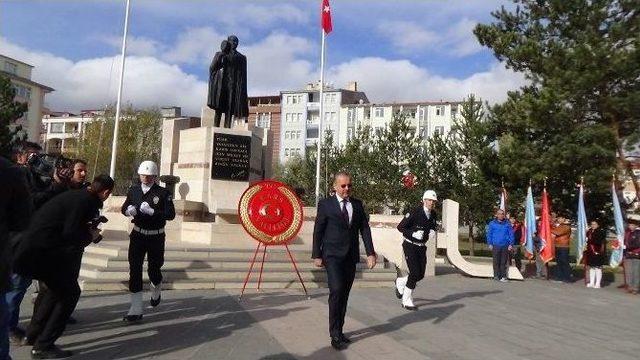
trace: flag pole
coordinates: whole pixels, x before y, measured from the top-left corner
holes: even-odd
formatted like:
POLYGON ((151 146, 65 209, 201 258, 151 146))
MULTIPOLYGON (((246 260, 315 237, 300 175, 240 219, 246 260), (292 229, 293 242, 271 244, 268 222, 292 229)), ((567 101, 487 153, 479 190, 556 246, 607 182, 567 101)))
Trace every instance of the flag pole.
POLYGON ((126 0, 126 5, 124 29, 122 48, 120 74, 116 107, 116 112, 114 126, 112 146, 111 151, 110 174, 111 178, 115 178, 115 171, 117 150, 118 134, 118 128, 120 116, 123 84, 125 64, 126 48, 130 7, 130 0, 126 0))
POLYGON ((322 35, 321 39, 321 55, 320 78, 320 87, 319 94, 320 98, 319 111, 318 138, 317 142, 316 177, 316 187, 315 191, 316 195, 316 206, 318 205, 320 198, 320 179, 321 157, 321 149, 323 130, 322 132, 323 124, 323 108, 324 78, 325 45, 325 31, 323 27, 321 30, 322 35))

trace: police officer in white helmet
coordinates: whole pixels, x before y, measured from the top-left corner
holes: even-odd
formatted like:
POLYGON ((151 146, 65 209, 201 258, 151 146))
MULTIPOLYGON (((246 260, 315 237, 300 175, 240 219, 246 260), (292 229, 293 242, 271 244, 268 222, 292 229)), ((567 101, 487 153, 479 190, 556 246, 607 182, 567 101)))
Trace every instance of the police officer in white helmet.
POLYGON ((434 208, 437 201, 436 191, 428 190, 423 194, 423 204, 408 212, 396 228, 403 234, 403 241, 402 245, 407 265, 409 272, 408 276, 398 277, 395 282, 396 288, 396 296, 402 300, 402 305, 405 309, 412 310, 418 310, 414 304, 412 294, 418 281, 423 280, 426 267, 426 242, 428 241, 430 232, 436 230, 436 214, 434 208))
POLYGON ((128 259, 130 268, 129 289, 131 293, 131 306, 123 320, 127 322, 141 321, 143 312, 142 297, 143 282, 142 275, 144 258, 147 257, 151 294, 150 303, 154 308, 161 302, 161 287, 162 279, 161 268, 164 262, 165 235, 164 228, 167 220, 175 219, 175 209, 170 192, 156 183, 158 172, 158 166, 152 161, 143 161, 138 168, 140 183, 131 186, 121 209, 122 214, 131 218, 134 226, 130 236, 130 242, 128 252, 128 259))

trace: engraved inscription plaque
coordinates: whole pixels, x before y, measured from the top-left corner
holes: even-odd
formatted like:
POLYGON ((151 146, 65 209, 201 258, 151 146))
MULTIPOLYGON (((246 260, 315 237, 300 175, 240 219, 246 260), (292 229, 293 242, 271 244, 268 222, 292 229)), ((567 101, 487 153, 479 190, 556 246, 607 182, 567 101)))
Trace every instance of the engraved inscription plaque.
POLYGON ((218 180, 245 181, 249 181, 251 148, 251 136, 245 136, 221 133, 214 133, 212 162, 211 165, 211 178, 218 180))

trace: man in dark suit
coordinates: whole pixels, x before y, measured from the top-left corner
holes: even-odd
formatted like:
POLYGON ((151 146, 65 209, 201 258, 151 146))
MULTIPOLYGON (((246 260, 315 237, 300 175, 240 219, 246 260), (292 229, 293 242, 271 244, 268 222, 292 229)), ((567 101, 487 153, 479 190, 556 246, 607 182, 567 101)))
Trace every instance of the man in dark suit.
POLYGON ((328 300, 329 306, 329 331, 331 338, 331 346, 338 350, 343 350, 350 341, 343 333, 343 328, 349 294, 355 276, 356 266, 360 259, 359 248, 359 236, 362 236, 367 255, 367 265, 369 269, 373 268, 377 259, 374 249, 367 215, 361 201, 350 196, 352 188, 351 176, 345 172, 341 172, 336 175, 333 186, 335 191, 335 195, 320 201, 318 205, 313 237, 313 247, 312 256, 316 267, 324 266, 327 272, 327 280, 330 291, 328 300))

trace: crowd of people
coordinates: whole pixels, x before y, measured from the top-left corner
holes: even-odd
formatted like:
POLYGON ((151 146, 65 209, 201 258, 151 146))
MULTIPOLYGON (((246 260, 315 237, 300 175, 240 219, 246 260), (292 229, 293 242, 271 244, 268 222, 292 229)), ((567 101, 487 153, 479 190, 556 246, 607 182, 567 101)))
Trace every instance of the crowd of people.
MULTIPOLYGON (((99 213, 114 189, 115 181, 109 175, 98 175, 91 182, 87 181, 87 162, 81 159, 71 159, 43 154, 40 145, 24 141, 13 148, 12 159, 0 158, 0 360, 10 359, 9 346, 32 346, 31 357, 35 359, 53 359, 70 357, 72 352, 58 347, 55 342, 63 333, 67 324, 75 322, 72 316, 81 292, 78 281, 84 247, 102 240, 100 224, 108 220, 99 213), (32 283, 36 285, 32 316, 25 330, 19 326, 20 310, 24 297, 32 283)), ((140 182, 131 186, 122 209, 124 215, 130 217, 134 225, 130 238, 129 250, 131 307, 122 319, 128 323, 142 320, 142 276, 143 260, 147 257, 151 291, 150 305, 156 306, 160 303, 162 275, 160 271, 164 261, 164 224, 175 217, 171 193, 156 183, 158 168, 153 161, 143 161, 138 170, 140 182)))
MULTIPOLYGON (((513 263, 520 272, 524 274, 528 273, 522 261, 523 257, 522 243, 524 243, 523 236, 523 225, 514 217, 507 214, 502 210, 497 210, 494 218, 487 227, 487 242, 493 254, 495 280, 504 282, 508 281, 507 271, 509 264, 513 263)), ((601 224, 601 220, 594 219, 589 223, 589 227, 586 233, 586 244, 583 252, 580 257, 585 269, 585 286, 589 288, 602 288, 603 267, 609 263, 607 251, 607 231, 601 224)), ((552 213, 551 218, 551 244, 554 248, 556 266, 555 267, 554 281, 568 283, 574 282, 570 260, 570 248, 572 229, 569 220, 564 215, 552 213)), ((629 214, 627 218, 628 225, 624 239, 623 265, 624 275, 624 289, 633 294, 638 294, 640 287, 640 215, 629 214)), ((548 268, 540 253, 542 242, 537 232, 534 237, 534 250, 531 255, 535 261, 535 278, 551 278, 548 268)))

